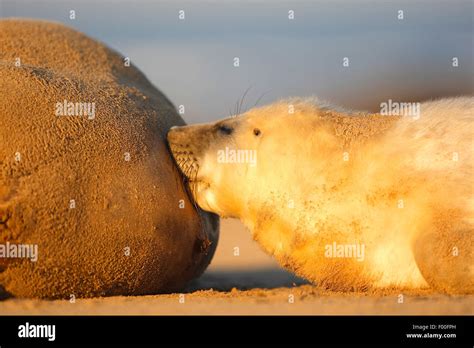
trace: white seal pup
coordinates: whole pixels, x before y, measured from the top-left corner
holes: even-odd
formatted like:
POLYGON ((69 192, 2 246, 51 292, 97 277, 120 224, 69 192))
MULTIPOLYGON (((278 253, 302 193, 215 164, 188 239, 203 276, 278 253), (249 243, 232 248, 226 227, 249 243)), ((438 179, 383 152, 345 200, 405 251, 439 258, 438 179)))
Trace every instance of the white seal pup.
POLYGON ((313 99, 288 99, 213 123, 172 128, 168 135, 168 141, 176 162, 187 177, 194 197, 200 207, 223 217, 238 217, 251 231, 255 240, 284 267, 305 278, 329 289, 346 291, 374 288, 421 288, 430 286, 441 291, 457 293, 474 293, 473 230, 474 218, 473 173, 473 121, 474 97, 460 97, 421 103, 414 117, 348 112, 322 104, 313 99))

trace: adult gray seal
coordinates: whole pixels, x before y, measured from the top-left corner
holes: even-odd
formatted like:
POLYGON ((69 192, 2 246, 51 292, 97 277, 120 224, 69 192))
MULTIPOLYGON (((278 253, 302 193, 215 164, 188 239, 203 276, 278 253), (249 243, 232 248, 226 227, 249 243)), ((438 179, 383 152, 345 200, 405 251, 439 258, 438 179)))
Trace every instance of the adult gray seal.
POLYGON ((189 281, 202 273, 210 261, 217 243, 218 221, 215 215, 200 211, 188 197, 181 176, 167 148, 166 133, 171 126, 185 124, 168 99, 152 85, 141 72, 119 55, 102 44, 58 23, 16 19, 0 21, 0 121, 0 287, 4 296, 51 298, 66 298, 114 295, 137 295, 180 290, 189 281))

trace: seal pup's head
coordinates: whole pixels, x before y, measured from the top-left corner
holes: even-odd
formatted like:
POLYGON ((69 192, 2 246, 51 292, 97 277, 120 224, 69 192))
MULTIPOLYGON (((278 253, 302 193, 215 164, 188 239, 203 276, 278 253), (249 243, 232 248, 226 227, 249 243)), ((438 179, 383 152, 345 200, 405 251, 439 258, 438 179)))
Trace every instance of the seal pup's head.
POLYGON ((224 217, 238 217, 239 211, 242 207, 245 189, 243 183, 248 181, 248 176, 255 170, 257 163, 257 150, 264 135, 258 124, 247 119, 243 116, 226 118, 214 123, 174 127, 168 133, 169 146, 176 162, 189 183, 189 187, 195 200, 202 209, 216 213, 224 217))
MULTIPOLYGON (((252 109, 240 115, 224 119, 213 123, 201 124, 172 128, 168 134, 169 146, 177 164, 186 177, 195 200, 202 209, 219 214, 222 217, 232 217, 241 218, 249 215, 249 209, 256 211, 269 199, 281 199, 293 189, 288 183, 304 172, 310 164, 304 157, 310 147, 317 146, 319 154, 323 157, 326 150, 334 145, 329 132, 324 131, 326 127, 316 115, 324 113, 321 108, 304 100, 290 100, 252 109), (316 128, 309 137, 308 128, 316 128)), ((318 174, 313 163, 311 165, 311 174, 306 177, 311 178, 318 174)))

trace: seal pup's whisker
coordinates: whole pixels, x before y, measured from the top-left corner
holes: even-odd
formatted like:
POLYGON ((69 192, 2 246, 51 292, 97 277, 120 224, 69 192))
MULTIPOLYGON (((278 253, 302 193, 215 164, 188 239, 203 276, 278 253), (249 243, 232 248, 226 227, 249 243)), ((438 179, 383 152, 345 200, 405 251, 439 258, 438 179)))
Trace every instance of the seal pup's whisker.
POLYGON ((269 90, 265 92, 258 98, 253 106, 253 108, 256 107, 263 97, 268 94, 271 90, 269 90))
POLYGON ((237 115, 239 115, 241 113, 242 107, 244 101, 246 96, 252 87, 251 84, 246 90, 243 95, 240 102, 239 106, 237 110, 237 115))

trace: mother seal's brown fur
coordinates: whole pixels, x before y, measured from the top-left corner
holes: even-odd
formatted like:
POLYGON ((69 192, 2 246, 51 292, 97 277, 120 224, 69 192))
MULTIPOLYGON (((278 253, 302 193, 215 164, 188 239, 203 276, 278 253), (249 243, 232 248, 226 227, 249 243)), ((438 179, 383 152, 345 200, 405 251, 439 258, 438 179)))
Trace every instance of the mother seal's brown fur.
POLYGON ((465 293, 474 293, 474 257, 473 228, 474 224, 473 167, 473 98, 465 97, 421 103, 420 117, 389 116, 344 112, 313 100, 291 99, 248 111, 242 115, 209 124, 179 127, 170 131, 168 139, 175 158, 189 180, 195 199, 202 208, 225 217, 236 217, 243 221, 263 248, 284 266, 297 274, 328 288, 336 290, 358 290, 370 288, 418 288, 430 286, 441 291, 465 293))
POLYGON ((0 285, 4 294, 22 297, 60 298, 112 295, 137 295, 178 290, 203 271, 210 261, 217 242, 217 218, 211 214, 197 211, 187 196, 180 176, 167 149, 165 136, 170 126, 184 124, 167 98, 154 87, 139 70, 132 66, 124 66, 124 58, 101 44, 72 29, 56 23, 27 20, 2 20, 0 24, 0 161, 0 245, 38 245, 38 258, 36 262, 12 256, 0 258, 0 285), (56 114, 57 103, 95 103, 95 117, 81 114, 61 116, 56 114))

